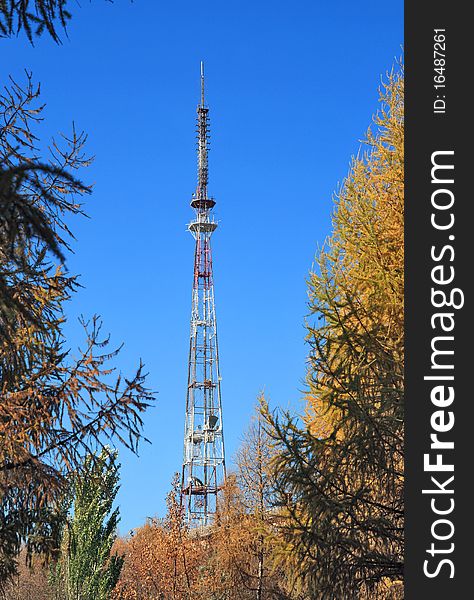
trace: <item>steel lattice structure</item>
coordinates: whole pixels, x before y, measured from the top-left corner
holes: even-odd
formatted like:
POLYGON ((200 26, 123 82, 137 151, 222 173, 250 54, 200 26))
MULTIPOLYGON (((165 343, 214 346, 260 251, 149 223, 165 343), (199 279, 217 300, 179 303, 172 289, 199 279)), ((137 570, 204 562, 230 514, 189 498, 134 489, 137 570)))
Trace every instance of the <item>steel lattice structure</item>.
POLYGON ((195 218, 187 227, 195 239, 194 272, 190 336, 183 461, 181 484, 181 502, 189 526, 204 526, 210 523, 216 510, 217 496, 225 477, 225 463, 219 361, 212 266, 211 237, 217 226, 212 211, 216 201, 207 192, 208 178, 209 110, 205 103, 203 65, 201 62, 201 101, 197 108, 198 170, 198 181, 196 191, 193 195, 191 205, 195 212, 195 218))

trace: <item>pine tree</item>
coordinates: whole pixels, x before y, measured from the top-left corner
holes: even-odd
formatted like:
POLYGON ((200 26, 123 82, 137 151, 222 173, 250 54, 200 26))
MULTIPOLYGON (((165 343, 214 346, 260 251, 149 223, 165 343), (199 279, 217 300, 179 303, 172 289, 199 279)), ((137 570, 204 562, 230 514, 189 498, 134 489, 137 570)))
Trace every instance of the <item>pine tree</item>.
POLYGON ((319 325, 308 324, 308 339, 311 349, 308 374, 307 411, 304 429, 289 415, 285 418, 268 415, 279 450, 275 463, 275 471, 279 500, 286 510, 286 518, 280 529, 289 567, 300 581, 304 580, 314 598, 385 598, 391 585, 403 578, 403 381, 404 359, 403 332, 403 71, 390 73, 381 93, 381 107, 365 140, 367 151, 356 158, 336 200, 332 235, 317 259, 318 271, 311 274, 309 282, 310 311, 319 318, 319 325))
POLYGON ((86 136, 73 130, 71 135, 51 144, 51 154, 42 161, 36 129, 42 113, 38 89, 28 73, 24 87, 12 82, 0 97, 0 163, 8 174, 9 187, 0 189, 0 589, 8 577, 15 572, 18 554, 24 543, 28 553, 52 554, 56 551, 62 516, 62 498, 71 474, 81 469, 83 455, 95 456, 109 439, 118 439, 135 452, 141 435, 141 416, 152 397, 145 388, 142 366, 130 377, 111 377, 116 350, 108 350, 109 338, 102 334, 100 320, 96 317, 84 323, 85 345, 75 358, 70 354, 63 331, 65 320, 64 305, 78 287, 77 277, 65 272, 64 257, 70 248, 72 216, 82 213, 80 198, 89 189, 71 174, 90 163, 84 153, 86 136))
POLYGON ((119 488, 119 466, 116 461, 118 453, 105 447, 96 461, 89 456, 86 458, 83 472, 77 479, 74 486, 73 517, 65 524, 61 550, 61 556, 54 571, 52 582, 57 594, 61 600, 108 600, 119 578, 123 563, 123 557, 111 553, 116 536, 117 527, 119 520, 119 507, 111 510, 119 488))

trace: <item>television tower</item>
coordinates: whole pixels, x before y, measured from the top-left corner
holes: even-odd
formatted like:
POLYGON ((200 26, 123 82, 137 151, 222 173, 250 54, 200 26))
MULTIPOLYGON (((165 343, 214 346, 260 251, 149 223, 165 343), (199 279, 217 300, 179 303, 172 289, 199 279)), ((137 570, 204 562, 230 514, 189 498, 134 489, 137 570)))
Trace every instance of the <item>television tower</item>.
POLYGON ((180 494, 180 498, 188 524, 193 527, 209 525, 216 511, 217 495, 225 479, 225 464, 218 345, 216 324, 211 247, 211 237, 217 226, 212 210, 216 203, 214 199, 208 196, 208 170, 209 108, 205 105, 204 74, 203 64, 201 61, 201 101, 197 108, 197 120, 198 180, 196 190, 192 197, 191 205, 195 212, 194 220, 187 226, 195 241, 194 266, 186 407, 184 438, 184 450, 180 494))

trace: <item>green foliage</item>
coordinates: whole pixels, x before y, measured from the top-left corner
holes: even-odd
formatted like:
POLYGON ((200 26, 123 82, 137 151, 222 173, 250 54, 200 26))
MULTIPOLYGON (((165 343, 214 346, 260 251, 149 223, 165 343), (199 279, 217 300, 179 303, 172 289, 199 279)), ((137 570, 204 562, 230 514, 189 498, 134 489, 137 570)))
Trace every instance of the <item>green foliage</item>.
POLYGON ((116 462, 117 452, 104 448, 96 461, 90 455, 86 458, 83 472, 76 480, 74 488, 73 516, 64 529, 60 558, 53 572, 52 585, 55 590, 57 598, 63 600, 108 600, 119 578, 123 563, 123 557, 111 553, 116 536, 116 532, 119 519, 119 508, 111 509, 119 488, 119 466, 116 462))

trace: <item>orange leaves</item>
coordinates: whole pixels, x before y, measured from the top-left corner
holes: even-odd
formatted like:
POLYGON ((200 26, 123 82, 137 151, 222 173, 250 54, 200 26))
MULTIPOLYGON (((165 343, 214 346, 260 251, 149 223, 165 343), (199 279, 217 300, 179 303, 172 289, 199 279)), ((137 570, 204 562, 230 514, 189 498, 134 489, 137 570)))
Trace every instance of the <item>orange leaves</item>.
POLYGON ((298 597, 285 590, 286 576, 281 570, 274 569, 271 546, 266 537, 275 516, 269 509, 270 484, 268 480, 270 452, 269 439, 262 426, 261 417, 257 416, 252 423, 238 458, 239 468, 237 475, 229 475, 220 496, 215 523, 205 528, 189 530, 183 521, 183 512, 178 502, 178 487, 179 480, 175 479, 173 488, 167 498, 168 513, 164 519, 149 519, 146 524, 132 532, 130 536, 117 542, 116 550, 126 555, 120 580, 114 592, 113 600, 221 600, 244 600, 282 598, 289 600, 298 597))

